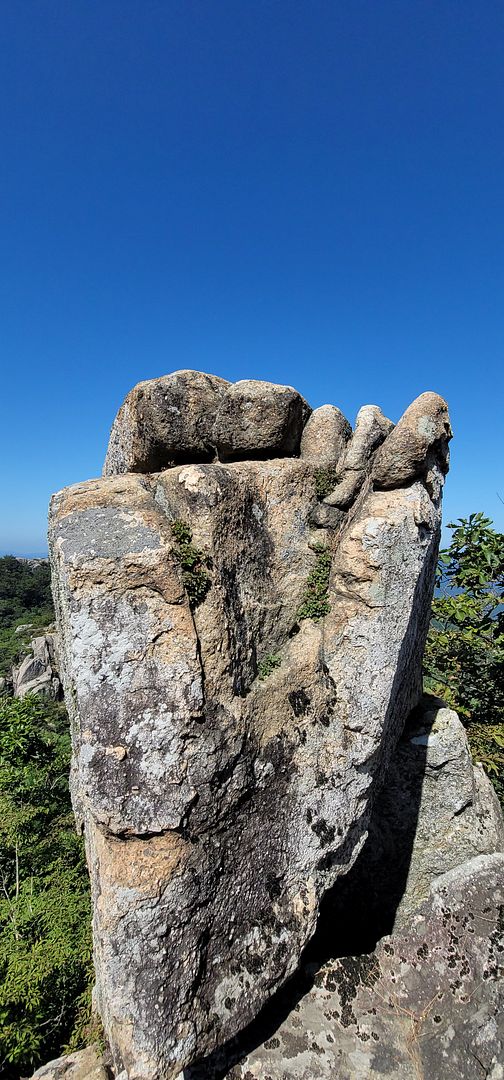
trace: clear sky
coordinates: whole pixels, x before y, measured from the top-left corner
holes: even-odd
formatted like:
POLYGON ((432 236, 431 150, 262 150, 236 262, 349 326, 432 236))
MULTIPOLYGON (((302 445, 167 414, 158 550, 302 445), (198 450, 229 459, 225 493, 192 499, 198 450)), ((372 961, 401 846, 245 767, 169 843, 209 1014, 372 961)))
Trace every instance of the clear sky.
POLYGON ((0 551, 22 553, 44 551, 47 503, 52 490, 100 474, 112 417, 135 382, 188 366, 231 378, 263 378, 296 385, 313 405, 335 402, 353 422, 360 404, 377 402, 394 421, 417 394, 430 388, 448 397, 455 433, 444 520, 482 509, 504 529, 502 454, 504 302, 504 4, 487 0, 137 0, 2 0, 0 30, 1 193, 0 389, 1 489, 0 551))

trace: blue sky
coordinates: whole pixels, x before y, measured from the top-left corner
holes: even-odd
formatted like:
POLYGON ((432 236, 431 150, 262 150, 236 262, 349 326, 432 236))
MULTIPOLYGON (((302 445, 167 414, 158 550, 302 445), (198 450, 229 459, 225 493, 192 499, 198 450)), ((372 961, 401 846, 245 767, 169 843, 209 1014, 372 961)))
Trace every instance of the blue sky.
POLYGON ((113 417, 127 391, 138 381, 184 367, 204 369, 232 379, 251 377, 295 384, 315 406, 333 401, 353 420, 361 403, 378 403, 394 421, 420 391, 435 389, 449 400, 455 435, 445 501, 445 521, 481 509, 504 529, 502 453, 504 302, 504 7, 500 1, 363 0, 198 0, 3 0, 0 30, 1 231, 0 340, 2 371, 0 402, 1 521, 0 551, 22 553, 44 550, 47 504, 52 490, 99 474, 113 417))

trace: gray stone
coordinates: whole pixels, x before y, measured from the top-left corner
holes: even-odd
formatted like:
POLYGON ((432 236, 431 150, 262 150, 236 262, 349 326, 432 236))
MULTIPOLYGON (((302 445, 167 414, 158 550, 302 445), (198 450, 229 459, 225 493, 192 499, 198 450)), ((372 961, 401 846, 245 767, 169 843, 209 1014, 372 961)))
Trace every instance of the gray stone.
MULTIPOLYGON (((245 1026, 296 967, 303 948, 315 929, 321 896, 352 867, 365 841, 376 786, 382 782, 407 715, 421 695, 420 665, 428 622, 439 535, 440 491, 420 482, 392 491, 364 491, 348 516, 328 506, 323 549, 313 543, 312 519, 317 506, 315 466, 303 460, 276 456, 275 460, 185 464, 148 476, 129 474, 76 485, 53 498, 50 519, 50 544, 63 680, 73 733, 72 793, 77 816, 84 828, 93 891, 96 998, 117 1070, 137 1080, 166 1080, 245 1026), (184 523, 192 534, 193 551, 181 548, 173 523, 184 523), (204 585, 197 604, 191 601, 191 572, 204 585)), ((236 400, 238 412, 230 454, 295 453, 291 407, 302 422, 304 405, 295 391, 265 389, 263 411, 257 383, 226 390, 226 401, 236 400)))
POLYGON ((331 492, 323 501, 327 505, 346 510, 354 503, 368 473, 375 452, 393 428, 392 422, 385 417, 377 406, 368 405, 362 407, 357 415, 355 431, 339 461, 337 470, 338 481, 331 492))
POLYGON ((229 384, 222 378, 189 370, 180 370, 160 378, 141 382, 128 394, 113 423, 103 470, 104 476, 132 472, 148 473, 185 461, 211 461, 215 456, 213 436, 213 423, 218 406, 229 384))
POLYGON ((32 1076, 32 1080, 108 1080, 108 1073, 103 1064, 101 1056, 97 1048, 92 1045, 80 1051, 65 1055, 48 1063, 36 1071, 32 1076))
POLYGON ((361 408, 357 415, 354 434, 346 450, 342 465, 343 470, 363 470, 376 450, 381 445, 392 430, 394 426, 390 420, 385 416, 377 405, 366 405, 361 408))
POLYGON ((324 504, 329 507, 335 507, 344 510, 348 509, 354 502, 363 484, 366 474, 365 470, 356 470, 352 469, 345 472, 342 479, 337 483, 331 492, 324 500, 324 504))
POLYGON ((438 394, 427 392, 418 397, 408 408, 399 422, 380 448, 373 463, 372 477, 376 487, 391 488, 408 483, 419 476, 429 481, 429 474, 433 466, 445 473, 448 468, 448 443, 452 435, 446 402, 438 394))
POLYGON ((232 384, 218 377, 193 371, 181 370, 160 378, 140 383, 128 394, 113 424, 103 470, 104 476, 133 472, 150 473, 179 464, 262 457, 289 456, 298 454, 303 427, 311 410, 300 394, 291 387, 253 380, 245 380, 232 384))
POLYGON ((26 656, 21 662, 19 666, 14 666, 12 672, 13 696, 22 699, 28 694, 37 695, 57 699, 60 691, 60 683, 55 664, 55 654, 54 635, 50 633, 45 633, 33 639, 30 644, 31 654, 26 656))
POLYGON ((340 410, 334 406, 326 404, 314 410, 306 423, 301 437, 300 455, 302 459, 307 461, 319 468, 325 468, 337 464, 352 434, 351 425, 340 410))
POLYGON ((291 387, 253 380, 243 380, 229 386, 219 404, 213 430, 214 440, 221 461, 265 457, 290 456, 298 454, 304 425, 311 411, 308 405, 298 392, 291 387))
MULTIPOLYGON (((226 1073, 228 1080, 364 1080, 384 1075, 390 1080, 498 1080, 502 1077, 504 984, 502 977, 502 905, 504 901, 504 858, 502 854, 478 856, 434 880, 428 897, 403 929, 381 941, 373 954, 330 960, 312 973, 313 985, 271 1036, 226 1073)), ((197 1077, 214 1075, 209 1069, 195 1072, 197 1077)))
POLYGON ((396 908, 394 928, 403 926, 419 904, 427 898, 432 883, 439 876, 478 855, 504 851, 504 824, 498 800, 492 785, 481 766, 473 766, 464 729, 456 713, 434 698, 425 698, 423 705, 411 718, 397 748, 382 792, 375 805, 369 840, 370 859, 366 871, 368 900, 372 890, 378 886, 384 895, 398 873, 404 878, 403 893, 396 908))

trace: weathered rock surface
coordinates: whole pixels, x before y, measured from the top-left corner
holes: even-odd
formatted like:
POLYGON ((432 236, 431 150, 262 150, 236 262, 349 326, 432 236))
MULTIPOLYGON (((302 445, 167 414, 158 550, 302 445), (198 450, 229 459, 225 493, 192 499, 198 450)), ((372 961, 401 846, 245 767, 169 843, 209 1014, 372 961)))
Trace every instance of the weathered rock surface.
MULTIPOLYGON (((380 941, 374 953, 329 960, 313 974, 313 985, 273 1034, 226 1073, 228 1080, 264 1080, 370 1080, 383 1076, 395 1080, 501 1080, 504 1045, 504 983, 502 917, 504 898, 504 854, 480 855, 434 880, 428 897, 401 931, 380 941)), ((211 1070, 194 1071, 194 1079, 212 1076, 211 1070)))
POLYGON ((311 410, 299 393, 291 387, 254 380, 243 380, 229 386, 219 405, 214 426, 214 441, 221 461, 251 458, 294 455, 298 453, 304 424, 311 410))
POLYGON ((368 405, 361 408, 357 416, 355 430, 347 446, 339 460, 337 468, 338 480, 330 494, 323 500, 326 505, 347 510, 355 500, 366 478, 374 452, 383 443, 393 426, 377 406, 368 405))
POLYGON ((275 997, 247 1031, 186 1074, 186 1080, 251 1077, 350 1080, 385 1075, 393 1079, 458 1080, 459 1076, 497 1076, 503 1032, 500 1010, 502 993, 497 984, 504 960, 504 946, 499 908, 504 880, 504 823, 493 788, 481 768, 471 766, 465 732, 456 714, 434 698, 426 698, 409 719, 389 768, 384 787, 375 801, 366 842, 354 866, 325 899, 317 931, 294 978, 275 997), (475 912, 473 896, 485 901, 484 919, 479 921, 477 943, 472 947, 475 912), (466 883, 468 888, 461 928, 452 939, 446 928, 458 924, 466 883), (434 900, 447 883, 442 911, 434 900), (424 1004, 435 1002, 434 1027, 424 1004), (471 1006, 475 981, 479 992, 474 1013, 471 1006), (475 1051, 488 1073, 472 1059, 475 1051), (459 982, 458 967, 462 966, 464 979, 459 982), (419 1054, 424 1038, 430 1044, 419 1054))
POLYGON ((32 1080, 108 1080, 109 1074, 104 1067, 100 1053, 95 1047, 89 1046, 83 1050, 61 1057, 50 1062, 39 1069, 32 1075, 32 1080))
POLYGON ((346 445, 352 434, 351 425, 341 411, 333 405, 323 405, 313 411, 304 428, 301 440, 300 451, 300 457, 318 467, 322 468, 337 464, 346 445))
POLYGON ((19 666, 15 666, 12 671, 13 697, 23 698, 28 694, 40 695, 55 700, 59 697, 61 688, 59 677, 56 668, 55 645, 55 636, 51 633, 45 633, 34 638, 30 643, 31 653, 24 658, 19 666))
POLYGON ((413 714, 398 745, 383 789, 375 804, 368 841, 365 875, 368 913, 378 921, 373 898, 397 896, 394 918, 394 929, 402 927, 415 908, 427 898, 431 884, 439 876, 478 855, 504 852, 504 824, 498 800, 492 785, 481 766, 473 767, 464 729, 456 713, 434 698, 425 698, 422 708, 413 714))
POLYGON ((128 394, 113 423, 103 471, 104 476, 132 472, 151 472, 185 461, 211 461, 215 457, 213 442, 213 426, 216 410, 229 384, 219 377, 187 370, 180 370, 160 378, 139 383, 128 394))
POLYGON ((422 476, 428 480, 430 471, 433 465, 445 469, 448 463, 447 448, 451 435, 451 429, 446 402, 437 394, 427 391, 414 401, 409 407, 395 428, 388 436, 376 456, 372 473, 375 484, 380 487, 387 488, 411 482, 414 478, 422 476))
POLYGON ((178 464, 294 455, 298 454, 303 427, 311 410, 300 394, 291 387, 255 380, 245 380, 232 384, 218 377, 188 370, 181 370, 160 378, 140 383, 128 394, 113 424, 103 471, 104 476, 131 472, 148 473, 178 464))
MULTIPOLYGON (((367 481, 348 514, 327 505, 322 530, 316 530, 316 468, 310 461, 290 458, 178 465, 156 474, 110 476, 66 489, 51 502, 50 542, 65 694, 73 725, 72 789, 77 817, 84 827, 93 892, 97 1001, 118 1072, 125 1068, 129 1080, 165 1080, 243 1028, 297 965, 302 948, 314 930, 321 896, 351 867, 365 841, 375 788, 381 782, 409 711, 420 698, 420 669, 436 561, 444 462, 428 464, 437 484, 415 481, 398 489, 374 490, 367 481)), ((248 383, 222 392, 221 402, 236 397, 232 454, 253 454, 250 432, 265 423, 256 454, 295 452, 308 411, 292 389, 265 396, 264 412, 248 383), (294 434, 290 443, 280 415, 289 415, 294 434)))

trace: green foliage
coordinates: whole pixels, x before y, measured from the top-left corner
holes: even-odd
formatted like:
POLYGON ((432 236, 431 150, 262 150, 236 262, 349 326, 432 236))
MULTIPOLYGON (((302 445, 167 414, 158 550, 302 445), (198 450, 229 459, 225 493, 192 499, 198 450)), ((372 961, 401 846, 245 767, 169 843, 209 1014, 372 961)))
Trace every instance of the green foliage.
POLYGON ((502 805, 504 809, 504 724, 470 724, 468 726, 468 738, 473 760, 481 763, 491 778, 502 805))
POLYGON ((451 545, 440 553, 438 576, 439 592, 432 604, 432 619, 424 657, 425 687, 427 691, 441 697, 459 713, 467 728, 473 755, 484 764, 501 794, 504 786, 504 765, 501 742, 504 738, 504 535, 492 529, 492 522, 480 512, 448 526, 452 531, 451 545))
POLYGON ((258 677, 262 680, 266 679, 273 671, 281 665, 281 657, 275 654, 269 653, 268 652, 258 664, 258 677))
MULTIPOLYGON (((41 614, 30 617, 29 628, 20 633, 16 633, 16 627, 4 628, 0 629, 0 677, 9 674, 13 666, 21 661, 28 653, 31 640, 40 633, 47 629, 53 619, 46 614, 41 614)), ((27 620, 23 619, 18 621, 22 626, 27 620)))
POLYGON ((70 747, 67 716, 61 706, 28 697, 22 701, 4 697, 0 704, 0 1071, 13 1080, 32 1071, 38 1064, 59 1054, 64 1044, 71 1041, 76 1022, 82 1024, 83 996, 92 978, 89 889, 81 839, 76 835, 68 788, 68 770, 70 747))
POLYGON ((328 466, 319 468, 315 470, 315 486, 317 498, 322 500, 333 491, 337 483, 337 470, 336 466, 328 466))
POLYGON ((0 557, 0 677, 9 674, 13 665, 18 663, 27 653, 30 640, 40 631, 49 625, 54 617, 50 587, 50 570, 47 562, 32 566, 11 556, 0 557), (16 627, 30 623, 29 629, 15 634, 16 627))
POLYGON ((432 607, 432 621, 427 643, 424 665, 428 692, 441 695, 465 718, 475 723, 499 723, 504 721, 504 611, 502 600, 504 581, 504 536, 494 531, 490 520, 479 513, 448 526, 453 532, 450 547, 440 553, 438 581, 441 591, 434 599, 432 607))
POLYGON ((330 609, 328 598, 328 593, 331 563, 331 553, 323 544, 313 545, 313 550, 317 556, 316 563, 308 577, 306 589, 302 602, 297 613, 298 620, 309 619, 318 620, 328 614, 330 609))
POLYGON ((211 580, 205 569, 208 562, 203 553, 192 544, 192 532, 189 526, 181 520, 176 520, 171 525, 172 534, 176 542, 174 552, 182 568, 183 583, 188 595, 190 607, 193 611, 204 599, 211 585, 211 580))
POLYGON ((50 571, 49 564, 44 562, 36 565, 31 565, 12 556, 0 557, 0 629, 12 626, 17 623, 33 621, 34 616, 41 616, 49 622, 53 616, 53 611, 50 584, 50 571))

